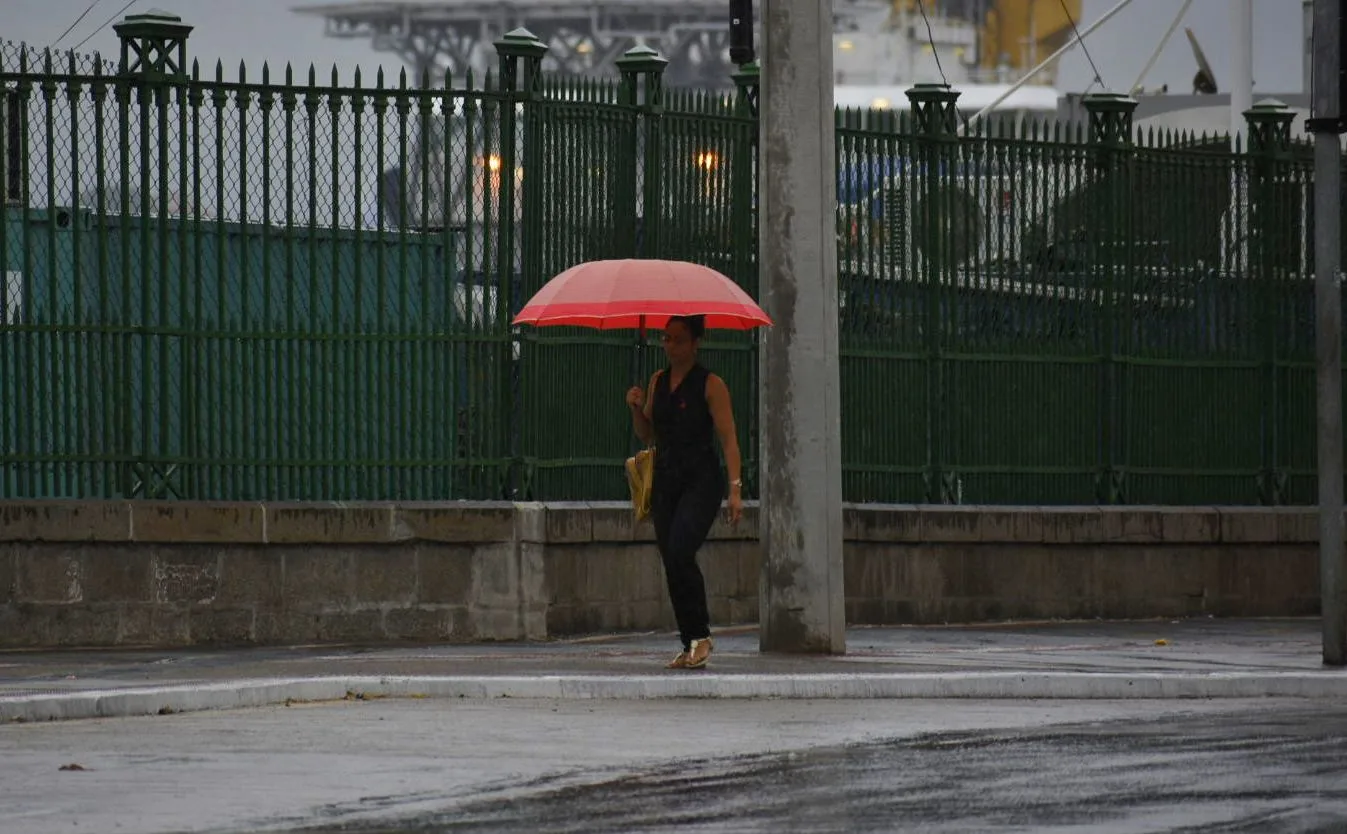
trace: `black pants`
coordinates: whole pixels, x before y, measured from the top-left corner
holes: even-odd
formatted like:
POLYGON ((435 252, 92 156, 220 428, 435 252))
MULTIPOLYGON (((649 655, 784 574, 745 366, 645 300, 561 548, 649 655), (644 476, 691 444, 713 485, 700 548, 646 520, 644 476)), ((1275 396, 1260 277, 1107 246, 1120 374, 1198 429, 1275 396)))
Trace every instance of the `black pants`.
POLYGON ((671 603, 684 649, 688 649, 692 640, 709 637, 709 616, 704 579, 696 560, 697 553, 709 532, 724 499, 724 486, 719 467, 685 475, 657 472, 652 491, 652 513, 658 546, 662 559, 671 603))

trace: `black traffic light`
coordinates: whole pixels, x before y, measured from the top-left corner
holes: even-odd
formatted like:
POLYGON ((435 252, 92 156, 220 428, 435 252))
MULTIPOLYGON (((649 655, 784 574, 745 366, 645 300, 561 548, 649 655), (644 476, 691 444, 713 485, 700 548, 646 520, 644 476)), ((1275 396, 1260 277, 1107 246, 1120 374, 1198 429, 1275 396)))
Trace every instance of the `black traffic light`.
POLYGON ((740 67, 751 62, 755 59, 752 0, 729 0, 730 14, 730 61, 740 67))

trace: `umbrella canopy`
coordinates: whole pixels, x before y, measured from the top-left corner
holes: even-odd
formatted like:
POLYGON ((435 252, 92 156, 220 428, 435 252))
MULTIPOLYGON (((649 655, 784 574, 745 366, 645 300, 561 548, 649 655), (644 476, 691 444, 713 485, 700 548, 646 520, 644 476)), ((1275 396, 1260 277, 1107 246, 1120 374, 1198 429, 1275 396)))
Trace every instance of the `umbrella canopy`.
POLYGON ((555 277, 534 295, 515 318, 514 324, 571 325, 602 329, 663 328, 672 316, 703 315, 708 328, 744 330, 771 324, 770 319, 746 293, 724 275, 705 266, 680 261, 630 259, 586 262, 575 266, 555 277))

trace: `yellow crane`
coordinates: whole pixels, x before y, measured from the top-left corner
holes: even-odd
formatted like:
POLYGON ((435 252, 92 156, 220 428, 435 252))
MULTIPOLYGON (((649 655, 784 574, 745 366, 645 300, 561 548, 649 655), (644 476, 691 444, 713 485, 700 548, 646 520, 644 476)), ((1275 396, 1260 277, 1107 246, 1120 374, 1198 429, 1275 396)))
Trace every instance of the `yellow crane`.
MULTIPOLYGON (((1072 35, 1073 20, 1078 27, 1081 22, 1082 0, 920 0, 928 14, 939 14, 971 20, 978 25, 980 37, 979 62, 981 67, 991 70, 1003 65, 1022 72, 1027 71, 1067 42, 1072 35)), ((919 12, 919 0, 892 0, 894 12, 919 12)), ((1051 74, 1054 68, 1048 67, 1044 74, 1051 74)))

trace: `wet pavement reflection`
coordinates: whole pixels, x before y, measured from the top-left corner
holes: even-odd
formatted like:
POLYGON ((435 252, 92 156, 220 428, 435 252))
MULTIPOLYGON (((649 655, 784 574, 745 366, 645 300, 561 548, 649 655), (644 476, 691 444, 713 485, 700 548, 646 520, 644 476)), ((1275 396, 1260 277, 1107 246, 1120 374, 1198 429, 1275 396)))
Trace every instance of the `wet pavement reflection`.
POLYGON ((1347 707, 1306 706, 1284 711, 1129 722, 1107 722, 1002 732, 941 733, 886 743, 815 749, 793 753, 691 762, 618 778, 594 774, 589 784, 578 784, 574 773, 563 782, 523 785, 445 812, 390 824, 321 830, 378 834, 525 831, 535 834, 582 832, 1065 832, 1259 832, 1265 834, 1347 831, 1347 707))

